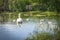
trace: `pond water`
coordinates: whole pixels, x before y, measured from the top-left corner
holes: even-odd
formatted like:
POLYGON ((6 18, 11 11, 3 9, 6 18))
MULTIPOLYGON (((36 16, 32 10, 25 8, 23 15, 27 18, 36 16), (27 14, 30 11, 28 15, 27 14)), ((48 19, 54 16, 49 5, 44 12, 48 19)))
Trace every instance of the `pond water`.
POLYGON ((31 34, 32 35, 37 32, 39 33, 44 32, 45 32, 49 33, 54 34, 54 29, 58 27, 58 22, 56 21, 59 21, 54 18, 49 18, 51 19, 47 18, 32 18, 34 17, 30 18, 29 19, 27 22, 26 18, 23 18, 23 24, 22 22, 21 27, 18 27, 16 23, 17 22, 7 22, 3 24, 0 24, 0 40, 24 40, 31 34))

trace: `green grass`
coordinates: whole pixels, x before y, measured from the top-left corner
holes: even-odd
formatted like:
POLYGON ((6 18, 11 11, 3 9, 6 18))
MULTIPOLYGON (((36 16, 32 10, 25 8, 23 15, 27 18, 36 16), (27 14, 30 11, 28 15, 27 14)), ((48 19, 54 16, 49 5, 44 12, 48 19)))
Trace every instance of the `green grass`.
POLYGON ((57 33, 53 35, 54 34, 44 33, 36 34, 31 36, 26 39, 27 40, 60 40, 60 32, 57 32, 57 33))

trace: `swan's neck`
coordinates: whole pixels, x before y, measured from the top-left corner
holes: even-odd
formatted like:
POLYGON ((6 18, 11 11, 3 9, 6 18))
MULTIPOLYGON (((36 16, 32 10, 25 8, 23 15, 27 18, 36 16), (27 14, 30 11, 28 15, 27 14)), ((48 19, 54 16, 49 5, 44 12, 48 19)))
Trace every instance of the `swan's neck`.
POLYGON ((19 15, 18 18, 21 18, 19 15))
POLYGON ((18 18, 21 18, 19 13, 18 18))

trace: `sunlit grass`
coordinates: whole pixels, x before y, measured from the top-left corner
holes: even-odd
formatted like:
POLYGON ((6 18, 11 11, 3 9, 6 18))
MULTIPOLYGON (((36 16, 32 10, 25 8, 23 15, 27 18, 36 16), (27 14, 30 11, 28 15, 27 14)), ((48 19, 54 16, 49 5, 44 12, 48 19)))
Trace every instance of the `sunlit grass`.
MULTIPOLYGON (((2 14, 16 14, 16 15, 20 13, 25 16, 24 14, 26 14, 32 16, 40 16, 38 15, 42 16, 40 15, 51 16, 56 16, 57 14, 57 12, 51 12, 47 11, 43 12, 37 11, 32 11, 28 12, 5 12, 2 14)), ((58 15, 60 15, 59 13, 58 15)))

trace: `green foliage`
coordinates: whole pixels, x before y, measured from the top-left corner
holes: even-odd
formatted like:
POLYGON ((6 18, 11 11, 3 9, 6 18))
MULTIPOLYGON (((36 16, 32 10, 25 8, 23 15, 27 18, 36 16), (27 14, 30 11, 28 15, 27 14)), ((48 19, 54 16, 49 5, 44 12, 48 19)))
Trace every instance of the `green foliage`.
POLYGON ((53 35, 54 34, 44 33, 36 34, 27 38, 26 40, 60 40, 60 32, 57 32, 57 33, 53 35))
POLYGON ((33 38, 28 38, 25 40, 54 40, 52 38, 54 37, 50 34, 46 33, 40 33, 42 34, 37 34, 33 36, 31 37, 33 38))
POLYGON ((58 31, 55 36, 55 40, 60 40, 60 31, 58 31))
POLYGON ((3 0, 0 0, 0 7, 3 3, 3 0))
POLYGON ((9 6, 10 4, 10 9, 14 11, 14 10, 17 11, 37 11, 35 10, 44 11, 60 11, 60 7, 59 9, 60 5, 59 7, 60 1, 58 0, 12 0, 8 1, 10 2, 9 6), (26 6, 28 6, 27 10, 26 7, 26 6), (31 8, 33 9, 28 9, 31 8), (30 4, 30 8, 29 6, 30 4))
POLYGON ((59 6, 60 8, 60 0, 0 0, 0 10, 2 7, 2 5, 5 6, 3 9, 5 10, 8 9, 11 11, 15 12, 16 11, 22 12, 31 11, 54 11, 59 12, 60 10, 59 6), (3 4, 4 4, 5 5, 3 5, 3 4))

